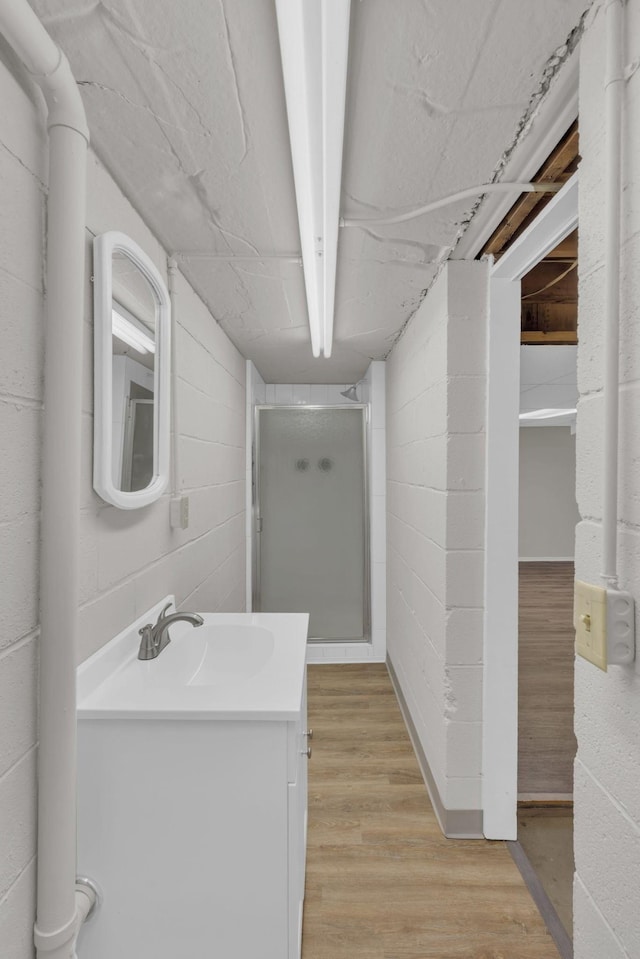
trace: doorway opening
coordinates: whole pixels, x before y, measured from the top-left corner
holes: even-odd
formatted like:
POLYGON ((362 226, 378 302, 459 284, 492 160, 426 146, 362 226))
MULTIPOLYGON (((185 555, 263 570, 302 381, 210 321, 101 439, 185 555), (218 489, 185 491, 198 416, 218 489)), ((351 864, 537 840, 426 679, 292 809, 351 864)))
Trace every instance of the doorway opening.
MULTIPOLYGON (((559 193, 514 230, 513 223, 506 225, 510 243, 491 269, 490 291, 487 534, 484 767, 485 836, 512 840, 512 851, 564 959, 572 954, 570 901, 572 878, 572 764, 576 746, 573 734, 573 636, 572 613, 574 532, 576 523, 574 423, 577 398, 576 372, 577 314, 577 178, 574 172, 559 193), (547 886, 556 899, 556 907, 541 881, 545 866, 538 854, 553 860, 547 886), (564 852, 548 834, 551 829, 566 836, 564 852), (534 839, 527 855, 521 842, 525 835, 534 839)), ((567 146, 563 158, 570 173, 577 165, 577 129, 568 131, 565 147, 573 141, 573 158, 567 146)))
POLYGON ((577 230, 573 232, 522 279, 520 371, 519 516, 518 769, 518 841, 547 900, 546 913, 553 909, 561 956, 570 955, 573 922, 572 899, 574 866, 573 845, 573 768, 576 751, 574 728, 574 643, 573 608, 575 529, 579 519, 576 497, 575 411, 577 404, 577 230))

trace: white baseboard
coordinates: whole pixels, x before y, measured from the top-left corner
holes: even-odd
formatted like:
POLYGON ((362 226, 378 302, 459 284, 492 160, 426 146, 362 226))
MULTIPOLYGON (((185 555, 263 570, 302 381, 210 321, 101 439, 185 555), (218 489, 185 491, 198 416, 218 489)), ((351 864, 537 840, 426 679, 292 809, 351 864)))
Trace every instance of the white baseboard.
POLYGON ((423 749, 407 703, 391 660, 387 657, 387 668, 406 727, 416 756, 435 816, 444 835, 451 839, 483 839, 483 813, 481 809, 463 810, 445 808, 428 761, 423 749))

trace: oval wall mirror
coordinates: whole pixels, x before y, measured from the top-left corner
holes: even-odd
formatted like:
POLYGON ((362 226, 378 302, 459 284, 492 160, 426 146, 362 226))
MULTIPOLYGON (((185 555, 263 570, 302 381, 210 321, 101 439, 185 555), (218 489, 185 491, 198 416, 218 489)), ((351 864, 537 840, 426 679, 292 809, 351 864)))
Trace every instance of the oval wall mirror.
POLYGON ((94 238, 94 488, 104 500, 122 509, 134 509, 147 505, 160 497, 168 484, 170 409, 170 299, 164 280, 151 260, 135 242, 121 232, 111 231, 94 238))

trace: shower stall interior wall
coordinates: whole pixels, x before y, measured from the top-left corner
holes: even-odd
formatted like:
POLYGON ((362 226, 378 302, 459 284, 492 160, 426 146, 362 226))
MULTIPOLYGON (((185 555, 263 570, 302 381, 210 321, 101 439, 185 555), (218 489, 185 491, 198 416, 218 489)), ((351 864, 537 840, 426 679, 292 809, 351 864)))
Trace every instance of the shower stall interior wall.
MULTIPOLYGON (((384 661, 386 657, 386 495, 385 404, 385 362, 373 361, 358 388, 359 403, 366 408, 366 458, 365 463, 368 506, 368 519, 364 539, 368 541, 368 569, 365 582, 360 581, 360 599, 353 593, 352 613, 358 603, 363 616, 363 632, 359 641, 353 634, 354 620, 348 637, 336 627, 332 635, 308 644, 308 662, 335 662, 384 661)), ((254 608, 253 596, 257 579, 258 542, 255 485, 256 476, 255 463, 256 441, 255 431, 256 407, 330 407, 351 405, 340 393, 352 384, 265 384, 254 365, 247 360, 247 457, 246 468, 247 490, 247 610, 254 608)), ((284 534, 284 543, 287 535, 294 535, 295 531, 289 528, 284 534)))

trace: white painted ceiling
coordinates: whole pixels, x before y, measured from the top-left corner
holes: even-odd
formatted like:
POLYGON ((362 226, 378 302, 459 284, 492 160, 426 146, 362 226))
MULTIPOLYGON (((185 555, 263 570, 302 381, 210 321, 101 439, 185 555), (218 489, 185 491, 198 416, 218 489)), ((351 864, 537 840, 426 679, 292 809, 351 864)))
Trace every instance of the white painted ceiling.
MULTIPOLYGON (((31 0, 33 7, 68 56, 85 101, 95 150, 167 250, 252 258, 239 261, 181 258, 182 270, 241 352, 254 361, 267 382, 342 382, 360 379, 371 359, 383 359, 453 246, 475 202, 467 201, 399 226, 342 229, 339 248, 334 356, 329 360, 311 358, 302 271, 299 263, 258 257, 300 252, 274 1, 262 0, 31 0)), ((362 216, 419 204, 488 180, 515 137, 519 121, 540 86, 545 67, 577 24, 589 0, 353 0, 343 175, 343 215, 362 216)))

